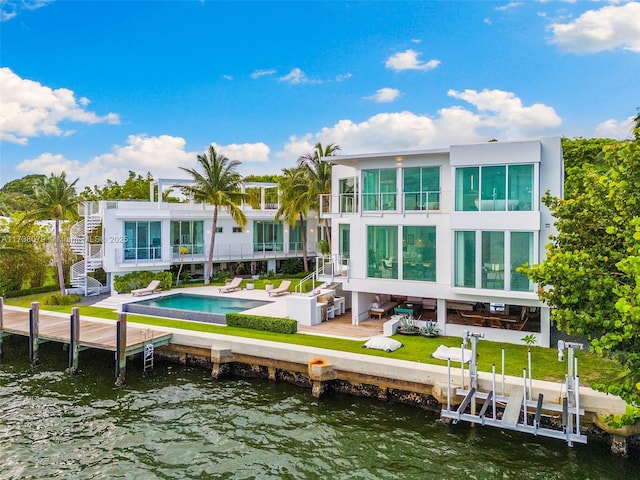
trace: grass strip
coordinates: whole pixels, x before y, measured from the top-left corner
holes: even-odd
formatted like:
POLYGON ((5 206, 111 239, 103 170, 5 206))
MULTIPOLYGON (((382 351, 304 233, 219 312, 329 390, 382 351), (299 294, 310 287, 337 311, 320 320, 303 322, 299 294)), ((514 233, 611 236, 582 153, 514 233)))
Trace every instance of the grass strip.
MULTIPOLYGON (((395 335, 394 338, 403 343, 403 347, 391 353, 363 348, 364 341, 343 339, 309 334, 284 334, 175 319, 128 314, 128 321, 152 326, 173 328, 197 332, 202 332, 257 339, 390 358, 422 363, 446 366, 448 362, 430 357, 439 345, 454 347, 461 346, 461 338, 443 336, 431 338, 395 335)), ((528 363, 527 346, 481 340, 478 344, 478 371, 490 372, 495 364, 497 376, 501 376, 502 360, 502 348, 505 352, 505 375, 521 377, 528 363)), ((607 383, 607 379, 615 378, 622 370, 616 362, 587 352, 575 352, 579 362, 580 379, 582 384, 607 383)), ((566 373, 566 362, 557 362, 557 350, 540 347, 531 347, 533 371, 532 375, 535 379, 551 381, 563 381, 566 373)), ((79 305, 81 315, 117 321, 117 313, 113 310, 99 307, 79 305)), ((29 295, 31 296, 5 300, 5 304, 29 308, 32 301, 42 301, 42 295, 29 295)), ((45 306, 41 304, 41 310, 70 313, 72 306, 45 306)), ((454 368, 459 369, 459 364, 451 363, 454 368)))

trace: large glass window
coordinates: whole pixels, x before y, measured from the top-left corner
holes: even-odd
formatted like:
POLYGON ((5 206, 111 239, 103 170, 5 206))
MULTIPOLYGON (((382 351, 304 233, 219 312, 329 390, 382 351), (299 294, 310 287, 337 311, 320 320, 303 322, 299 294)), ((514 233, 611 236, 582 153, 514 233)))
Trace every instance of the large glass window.
POLYGON ((533 211, 534 171, 534 164, 524 164, 522 165, 510 165, 508 171, 508 188, 509 192, 508 197, 509 198, 508 209, 510 210, 533 211))
POLYGON ((359 211, 357 205, 358 200, 357 181, 357 177, 350 177, 339 180, 340 198, 340 213, 351 213, 359 211))
POLYGON ((350 258, 350 224, 339 224, 339 251, 343 258, 350 258))
POLYGON ((144 260, 161 258, 161 222, 140 222, 130 221, 124 223, 124 235, 126 240, 124 247, 124 260, 144 260))
POLYGON ((403 229, 402 248, 403 278, 406 280, 436 281, 436 226, 405 226, 403 229))
POLYGON ((488 211, 533 211, 534 169, 534 164, 520 164, 522 165, 470 167, 456 168, 456 211, 471 211, 475 210, 488 211), (478 185, 480 192, 480 198, 478 198, 478 185))
POLYGON ((460 287, 469 287, 474 288, 476 281, 476 235, 475 231, 455 231, 455 266, 454 285, 460 287))
POLYGON ((381 278, 398 278, 398 227, 394 226, 367 226, 368 263, 368 277, 381 278))
POLYGON ((254 251, 283 251, 283 226, 281 222, 267 221, 255 221, 253 234, 254 238, 254 251))
POLYGON ((182 221, 172 221, 170 228, 170 239, 172 247, 172 255, 175 259, 180 256, 180 251, 181 247, 185 247, 188 254, 194 254, 201 255, 204 251, 204 242, 203 221, 197 221, 186 220, 182 221))
POLYGON ((397 206, 397 192, 396 177, 397 173, 396 169, 378 169, 374 170, 363 170, 363 202, 364 210, 372 211, 383 210, 396 210, 397 206))
POLYGON ((505 260, 504 237, 504 232, 500 231, 482 231, 482 288, 504 290, 504 276, 505 260))
POLYGON ((511 290, 518 291, 533 291, 533 285, 527 276, 517 272, 516 269, 524 264, 532 265, 534 258, 534 241, 533 232, 511 232, 510 237, 510 255, 511 277, 511 290))
POLYGON ((490 166, 481 168, 481 211, 505 211, 506 187, 506 166, 490 166))
POLYGON ((478 210, 479 190, 479 167, 456 168, 456 184, 455 205, 456 211, 473 211, 478 210))
POLYGON ((302 222, 298 221, 297 220, 293 228, 291 228, 289 238, 289 251, 302 251, 302 238, 303 230, 306 229, 306 220, 302 222))
POLYGON ((439 210, 440 206, 440 171, 439 167, 416 167, 403 169, 403 183, 404 205, 404 210, 439 210))

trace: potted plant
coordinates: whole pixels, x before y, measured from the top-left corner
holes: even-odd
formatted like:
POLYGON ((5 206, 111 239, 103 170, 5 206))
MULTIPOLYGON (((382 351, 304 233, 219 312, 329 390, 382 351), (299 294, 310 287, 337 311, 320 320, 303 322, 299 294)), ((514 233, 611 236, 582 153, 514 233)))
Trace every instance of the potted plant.
POLYGON ((430 320, 429 319, 424 326, 420 328, 420 334, 426 337, 437 337, 440 333, 440 331, 438 327, 436 322, 430 320))
POLYGON ((415 335, 419 333, 419 330, 415 323, 415 321, 412 315, 404 316, 401 320, 401 322, 397 330, 397 333, 405 335, 415 335))

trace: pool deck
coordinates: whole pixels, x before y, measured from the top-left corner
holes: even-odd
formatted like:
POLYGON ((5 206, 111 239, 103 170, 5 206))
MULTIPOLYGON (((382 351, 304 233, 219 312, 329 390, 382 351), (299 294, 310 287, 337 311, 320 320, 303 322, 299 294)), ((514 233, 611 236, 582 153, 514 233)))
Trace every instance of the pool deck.
MULTIPOLYGON (((246 311, 251 314, 287 318, 287 298, 294 294, 273 297, 269 296, 267 291, 259 289, 249 290, 240 290, 228 293, 219 293, 221 286, 204 286, 180 289, 174 289, 156 294, 134 297, 130 294, 115 294, 95 304, 96 307, 110 308, 120 312, 124 303, 146 300, 179 293, 208 296, 214 296, 267 301, 272 303, 246 311)), ((373 336, 382 335, 383 331, 383 324, 386 319, 372 319, 361 323, 357 326, 351 324, 351 310, 346 313, 315 326, 307 326, 299 325, 298 329, 300 333, 350 339, 365 340, 373 336)))

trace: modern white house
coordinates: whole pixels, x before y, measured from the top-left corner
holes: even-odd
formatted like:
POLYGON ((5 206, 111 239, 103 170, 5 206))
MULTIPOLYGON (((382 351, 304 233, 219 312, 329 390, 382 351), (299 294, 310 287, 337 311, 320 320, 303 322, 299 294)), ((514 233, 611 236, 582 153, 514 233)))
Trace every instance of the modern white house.
MULTIPOLYGON (((79 208, 83 219, 72 227, 70 240, 73 251, 84 258, 71 267, 71 284, 85 294, 112 289, 115 276, 137 271, 162 271, 181 263, 196 276, 203 275, 202 266, 208 258, 214 207, 200 203, 175 203, 149 200, 151 201, 104 201, 84 203, 79 208), (106 286, 92 277, 93 272, 101 267, 106 273, 106 286)), ((241 262, 249 267, 247 273, 277 271, 279 262, 292 258, 302 258, 302 228, 307 228, 307 252, 310 257, 316 256, 317 238, 317 220, 314 216, 306 220, 302 226, 299 221, 292 229, 286 222, 274 220, 279 207, 277 184, 256 182, 242 184, 243 192, 253 192, 260 200, 256 207, 245 203, 241 207, 248 219, 247 225, 243 228, 236 224, 226 209, 220 208, 217 222, 214 250, 214 270, 241 262)), ((151 185, 150 199, 162 198, 163 188, 189 183, 185 180, 161 179, 151 185)))
POLYGON ((442 334, 458 336, 470 329, 483 333, 487 339, 517 343, 527 334, 534 334, 538 345, 550 346, 550 310, 537 299, 536 286, 516 270, 523 264, 537 264, 545 258, 545 245, 554 232, 554 218, 540 200, 545 192, 561 197, 563 193, 563 160, 560 137, 532 141, 455 145, 448 148, 419 151, 334 156, 326 159, 333 163, 332 194, 321 198, 321 217, 330 219, 332 231, 333 280, 340 283, 352 311, 352 324, 357 324, 373 316, 385 316, 412 311, 415 318, 436 320, 442 334))

